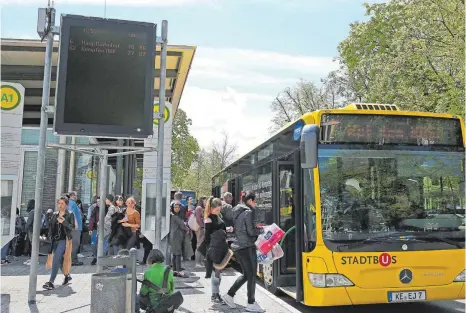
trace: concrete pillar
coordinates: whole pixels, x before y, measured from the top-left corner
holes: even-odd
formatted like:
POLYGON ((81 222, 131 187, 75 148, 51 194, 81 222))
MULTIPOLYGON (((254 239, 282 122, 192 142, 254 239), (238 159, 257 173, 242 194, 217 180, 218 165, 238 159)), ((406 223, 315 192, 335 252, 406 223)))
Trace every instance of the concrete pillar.
MULTIPOLYGON (((58 153, 57 171, 56 178, 56 194, 55 198, 58 199, 64 192, 65 175, 66 163, 66 150, 60 149, 59 148, 58 153)), ((66 144, 66 136, 60 136, 59 139, 59 144, 66 144)))
MULTIPOLYGON (((74 190, 75 171, 76 157, 76 153, 74 152, 70 152, 70 156, 69 173, 68 189, 67 191, 69 192, 74 190)), ((72 136, 74 137, 71 137, 71 144, 76 144, 76 137, 72 136)))
MULTIPOLYGON (((123 193, 125 196, 128 195, 129 191, 129 165, 130 157, 129 155, 125 155, 124 158, 124 168, 123 173, 124 171, 123 178, 123 193)), ((129 146, 129 140, 125 140, 125 146, 129 146)))
MULTIPOLYGON (((117 156, 116 159, 116 174, 115 191, 115 195, 120 195, 122 192, 122 180, 123 160, 123 156, 117 156)), ((121 146, 123 145, 123 140, 121 139, 118 140, 118 145, 121 146)), ((118 152, 121 152, 123 150, 118 150, 118 152)))

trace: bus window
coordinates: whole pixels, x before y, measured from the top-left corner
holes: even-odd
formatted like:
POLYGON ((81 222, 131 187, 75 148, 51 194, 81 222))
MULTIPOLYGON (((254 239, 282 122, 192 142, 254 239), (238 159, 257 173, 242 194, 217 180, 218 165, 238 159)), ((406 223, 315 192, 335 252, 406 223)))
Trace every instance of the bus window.
POLYGON ((288 233, 286 236, 282 247, 284 251, 285 255, 280 261, 282 273, 285 273, 296 270, 296 247, 295 240, 296 234, 294 229, 291 229, 295 224, 293 196, 294 192, 293 188, 294 170, 294 164, 279 164, 280 192, 279 196, 280 214, 279 225, 281 229, 288 233))
POLYGON ((313 170, 311 169, 303 169, 303 200, 304 230, 303 234, 304 238, 304 249, 307 253, 314 249, 316 242, 316 214, 315 191, 314 183, 313 170))

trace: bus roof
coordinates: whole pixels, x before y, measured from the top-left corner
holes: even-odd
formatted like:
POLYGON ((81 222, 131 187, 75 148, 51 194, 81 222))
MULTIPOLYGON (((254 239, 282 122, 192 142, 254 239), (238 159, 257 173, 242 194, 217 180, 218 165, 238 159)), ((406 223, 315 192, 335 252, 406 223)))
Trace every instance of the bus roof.
POLYGON ((461 120, 461 117, 456 115, 443 113, 422 112, 410 111, 401 111, 396 105, 390 104, 357 103, 351 103, 341 108, 318 110, 306 113, 293 121, 289 122, 275 132, 266 140, 243 155, 214 175, 215 177, 236 164, 240 161, 263 148, 271 141, 272 141, 284 132, 288 130, 299 121, 302 120, 308 125, 308 122, 313 120, 313 116, 319 112, 330 113, 335 113, 343 111, 347 111, 349 113, 362 113, 367 114, 374 113, 390 115, 406 115, 407 113, 410 115, 418 115, 445 118, 457 118, 461 120))

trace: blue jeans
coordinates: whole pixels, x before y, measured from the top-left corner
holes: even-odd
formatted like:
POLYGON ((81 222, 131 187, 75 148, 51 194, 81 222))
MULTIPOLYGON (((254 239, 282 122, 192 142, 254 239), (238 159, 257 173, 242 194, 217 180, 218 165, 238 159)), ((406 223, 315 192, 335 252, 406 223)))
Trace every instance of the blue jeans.
POLYGON ((2 246, 1 253, 1 260, 6 260, 8 253, 11 242, 12 241, 8 242, 3 248, 2 246))
POLYGON ((63 262, 63 258, 65 253, 66 245, 66 240, 61 240, 57 242, 54 242, 53 253, 52 270, 50 278, 50 282, 53 283, 58 273, 58 270, 62 268, 63 262))
MULTIPOLYGON (((95 230, 94 230, 91 237, 92 253, 93 251, 94 258, 97 258, 98 240, 98 232, 95 230)), ((106 240, 104 240, 104 256, 107 255, 108 249, 108 241, 106 240)))

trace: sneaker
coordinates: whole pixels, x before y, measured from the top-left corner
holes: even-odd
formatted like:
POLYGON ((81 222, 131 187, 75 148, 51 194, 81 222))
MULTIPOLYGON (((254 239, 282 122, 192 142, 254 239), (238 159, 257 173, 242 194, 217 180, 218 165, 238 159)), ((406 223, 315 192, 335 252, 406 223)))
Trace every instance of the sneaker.
POLYGON ((81 266, 85 263, 79 261, 75 263, 72 263, 72 266, 81 266))
POLYGON ((204 267, 202 264, 198 263, 196 263, 195 266, 197 268, 204 267))
POLYGON ((234 298, 227 294, 226 294, 222 296, 221 297, 221 298, 225 304, 229 306, 229 307, 233 309, 236 308, 236 305, 234 301, 234 298))
POLYGON ((213 303, 220 304, 225 304, 225 302, 224 302, 219 294, 214 294, 211 296, 211 300, 213 303))
POLYGON ((78 256, 76 257, 82 258, 86 257, 82 254, 80 253, 76 255, 78 256))
POLYGON ((0 262, 1 265, 5 265, 11 263, 7 260, 1 260, 1 264, 0 262))
POLYGON ((54 289, 54 286, 52 282, 48 282, 44 284, 43 287, 43 288, 47 290, 51 290, 54 289))
POLYGON ((69 275, 65 276, 65 277, 64 281, 62 285, 64 286, 69 284, 69 283, 72 279, 70 275, 69 275))
POLYGON ((246 311, 251 312, 257 312, 261 313, 266 311, 256 303, 258 302, 254 302, 253 304, 248 304, 245 309, 246 311))
POLYGON ((92 265, 96 265, 97 261, 97 260, 95 257, 90 264, 90 265, 94 266, 92 265))

